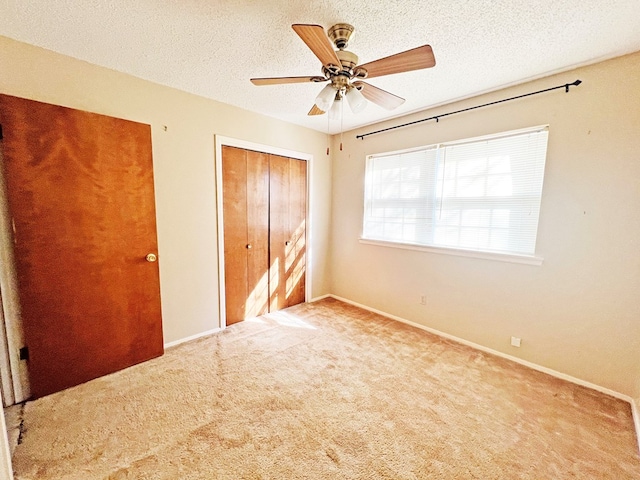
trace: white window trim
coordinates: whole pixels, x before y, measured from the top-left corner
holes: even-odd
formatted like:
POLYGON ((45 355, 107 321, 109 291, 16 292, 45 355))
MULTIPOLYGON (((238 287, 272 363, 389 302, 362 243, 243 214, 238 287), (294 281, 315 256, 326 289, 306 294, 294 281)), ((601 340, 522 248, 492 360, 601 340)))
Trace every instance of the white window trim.
POLYGON ((360 237, 358 242, 362 244, 378 246, 440 254, 489 260, 495 260, 504 262, 531 265, 537 266, 542 265, 544 258, 537 255, 533 256, 486 252, 445 247, 428 246, 415 244, 377 240, 371 240, 360 237))

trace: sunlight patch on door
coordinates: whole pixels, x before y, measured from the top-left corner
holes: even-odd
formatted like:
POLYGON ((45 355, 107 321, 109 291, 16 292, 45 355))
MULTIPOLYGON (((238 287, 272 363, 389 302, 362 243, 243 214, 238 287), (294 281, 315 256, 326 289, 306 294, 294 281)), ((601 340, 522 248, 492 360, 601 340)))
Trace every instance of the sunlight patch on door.
POLYGON ((253 290, 249 294, 245 304, 245 309, 244 318, 255 317, 264 313, 267 311, 269 292, 269 272, 265 272, 262 276, 253 290))
POLYGON ((294 232, 285 249, 286 283, 286 297, 289 298, 294 290, 301 280, 305 272, 305 255, 306 241, 305 237, 306 223, 304 219, 294 232))
POLYGON ((270 306, 269 310, 278 310, 278 295, 275 286, 279 285, 280 279, 279 268, 280 270, 280 260, 277 256, 273 262, 270 268, 269 273, 269 278, 270 286, 269 290, 274 293, 270 301, 270 306))

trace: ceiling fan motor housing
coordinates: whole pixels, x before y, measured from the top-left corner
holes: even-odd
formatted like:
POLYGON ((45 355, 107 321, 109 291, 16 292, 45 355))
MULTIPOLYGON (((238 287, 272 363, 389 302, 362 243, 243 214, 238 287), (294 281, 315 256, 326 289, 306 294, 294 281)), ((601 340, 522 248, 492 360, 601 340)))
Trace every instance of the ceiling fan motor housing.
POLYGON ((336 52, 337 55, 344 69, 350 71, 357 65, 358 61, 358 56, 351 52, 345 50, 341 50, 336 52))

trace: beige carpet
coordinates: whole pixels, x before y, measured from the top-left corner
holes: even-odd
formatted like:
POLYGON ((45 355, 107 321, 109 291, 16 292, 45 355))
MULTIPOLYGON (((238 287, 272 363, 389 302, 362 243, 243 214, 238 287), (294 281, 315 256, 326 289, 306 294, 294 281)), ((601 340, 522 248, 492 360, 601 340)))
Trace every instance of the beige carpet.
POLYGON ((234 479, 620 479, 640 478, 640 464, 629 404, 559 380, 327 298, 233 326, 219 334, 171 349, 163 357, 25 405, 22 441, 13 457, 17 480, 234 479))

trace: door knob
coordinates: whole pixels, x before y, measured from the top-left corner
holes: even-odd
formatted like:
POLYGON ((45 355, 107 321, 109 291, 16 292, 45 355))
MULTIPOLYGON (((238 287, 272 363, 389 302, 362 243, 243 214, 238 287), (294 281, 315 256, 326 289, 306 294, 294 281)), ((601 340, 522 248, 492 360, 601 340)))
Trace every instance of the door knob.
POLYGON ((252 245, 251 244, 247 244, 246 247, 247 249, 251 249, 252 247, 252 245))
POLYGON ((150 253, 146 255, 145 259, 149 262, 156 262, 157 260, 157 255, 154 254, 154 253, 150 253))
POLYGON ((290 241, 285 241, 285 246, 288 246, 292 243, 290 241))

